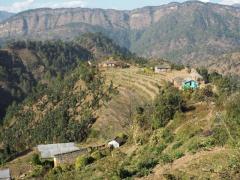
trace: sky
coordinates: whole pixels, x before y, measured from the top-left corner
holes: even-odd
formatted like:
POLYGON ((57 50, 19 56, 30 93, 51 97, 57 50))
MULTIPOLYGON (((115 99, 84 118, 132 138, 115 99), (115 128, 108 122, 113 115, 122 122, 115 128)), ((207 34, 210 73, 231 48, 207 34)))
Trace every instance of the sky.
MULTIPOLYGON (((46 7, 55 8, 59 8, 66 7, 64 8, 76 7, 97 8, 111 9, 115 9, 126 10, 138 8, 146 6, 156 6, 169 3, 173 1, 176 2, 182 2, 185 0, 0 0, 0 10, 12 12, 19 12, 30 9, 41 8, 46 7)), ((210 2, 228 5, 236 4, 240 4, 240 0, 201 0, 204 2, 210 2)))

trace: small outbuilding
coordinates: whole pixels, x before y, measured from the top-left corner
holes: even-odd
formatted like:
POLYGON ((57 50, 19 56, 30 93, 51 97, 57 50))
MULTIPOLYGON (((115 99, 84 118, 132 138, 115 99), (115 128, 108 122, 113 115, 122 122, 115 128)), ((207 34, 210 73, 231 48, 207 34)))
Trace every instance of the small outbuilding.
POLYGON ((108 147, 118 148, 126 142, 126 139, 120 137, 116 137, 116 138, 108 143, 108 147))
POLYGON ((158 65, 157 67, 156 65, 154 69, 155 73, 167 72, 171 71, 171 66, 166 64, 162 65, 158 65))
POLYGON ((9 168, 7 169, 1 169, 0 172, 0 180, 11 180, 10 168, 9 170, 9 168))
POLYGON ((108 147, 117 148, 121 147, 120 146, 120 144, 115 140, 113 140, 108 143, 108 147))

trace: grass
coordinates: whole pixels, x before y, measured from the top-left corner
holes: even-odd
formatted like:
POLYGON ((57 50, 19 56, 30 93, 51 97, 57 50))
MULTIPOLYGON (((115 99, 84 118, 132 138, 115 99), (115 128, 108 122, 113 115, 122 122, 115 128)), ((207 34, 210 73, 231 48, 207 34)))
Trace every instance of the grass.
POLYGON ((98 130, 103 130, 103 133, 101 133, 101 137, 108 139, 114 137, 118 133, 124 131, 128 131, 130 127, 131 121, 130 123, 131 116, 133 112, 137 107, 142 105, 146 103, 150 103, 154 99, 158 92, 158 87, 163 84, 163 76, 159 75, 150 76, 146 74, 138 74, 138 68, 118 69, 113 69, 106 69, 103 73, 106 77, 107 82, 113 82, 115 87, 118 87, 119 94, 112 98, 112 99, 107 106, 101 109, 98 113, 99 118, 92 127, 98 130))

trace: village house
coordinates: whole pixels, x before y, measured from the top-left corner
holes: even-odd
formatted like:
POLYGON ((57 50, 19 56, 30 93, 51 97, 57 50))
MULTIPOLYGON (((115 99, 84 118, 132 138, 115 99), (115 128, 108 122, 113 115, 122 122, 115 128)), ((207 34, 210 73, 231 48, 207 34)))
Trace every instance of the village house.
POLYGON ((116 138, 108 143, 108 147, 113 148, 118 148, 126 142, 127 141, 123 138, 117 137, 116 138))
POLYGON ((192 89, 196 89, 200 86, 199 85, 198 81, 194 80, 195 79, 187 78, 177 77, 173 79, 173 85, 178 88, 183 90, 192 89))
POLYGON ((174 78, 172 81, 173 85, 176 87, 180 89, 185 89, 183 90, 190 89, 197 89, 201 84, 205 84, 204 83, 203 77, 194 69, 191 69, 190 73, 186 75, 181 75, 183 76, 179 75, 179 76, 174 78))
POLYGON ((112 61, 106 61, 99 64, 99 67, 106 68, 129 68, 130 66, 130 65, 120 61, 116 61, 110 60, 112 61))
POLYGON ((182 84, 182 89, 185 90, 192 89, 193 90, 198 88, 199 86, 198 82, 196 80, 190 79, 188 80, 184 80, 182 84))
POLYGON ((40 153, 41 160, 42 159, 49 160, 53 160, 54 162, 54 166, 58 166, 60 164, 69 164, 74 163, 75 160, 79 155, 88 153, 87 152, 87 148, 81 148, 77 147, 74 143, 61 143, 57 144, 53 144, 39 145, 38 144, 37 149, 40 153))
POLYGON ((156 73, 167 72, 171 71, 171 66, 166 64, 162 65, 155 66, 154 71, 156 73))
POLYGON ((0 169, 0 180, 11 180, 11 176, 10 169, 0 169))

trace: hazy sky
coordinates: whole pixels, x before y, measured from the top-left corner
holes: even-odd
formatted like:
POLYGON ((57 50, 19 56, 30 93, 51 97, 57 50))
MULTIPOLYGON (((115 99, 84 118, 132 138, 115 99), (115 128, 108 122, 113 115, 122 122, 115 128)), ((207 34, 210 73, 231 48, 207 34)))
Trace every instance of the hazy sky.
MULTIPOLYGON (((8 11, 13 12, 19 12, 24 10, 37 8, 46 7, 56 8, 63 7, 80 7, 99 8, 103 8, 124 9, 132 9, 141 7, 146 6, 153 6, 165 4, 174 1, 174 0, 0 0, 0 10, 8 11)), ((240 0, 203 0, 201 1, 207 2, 211 2, 223 4, 228 4, 228 5, 240 3, 240 0)), ((182 2, 185 0, 175 0, 176 3, 177 2, 182 2)))

